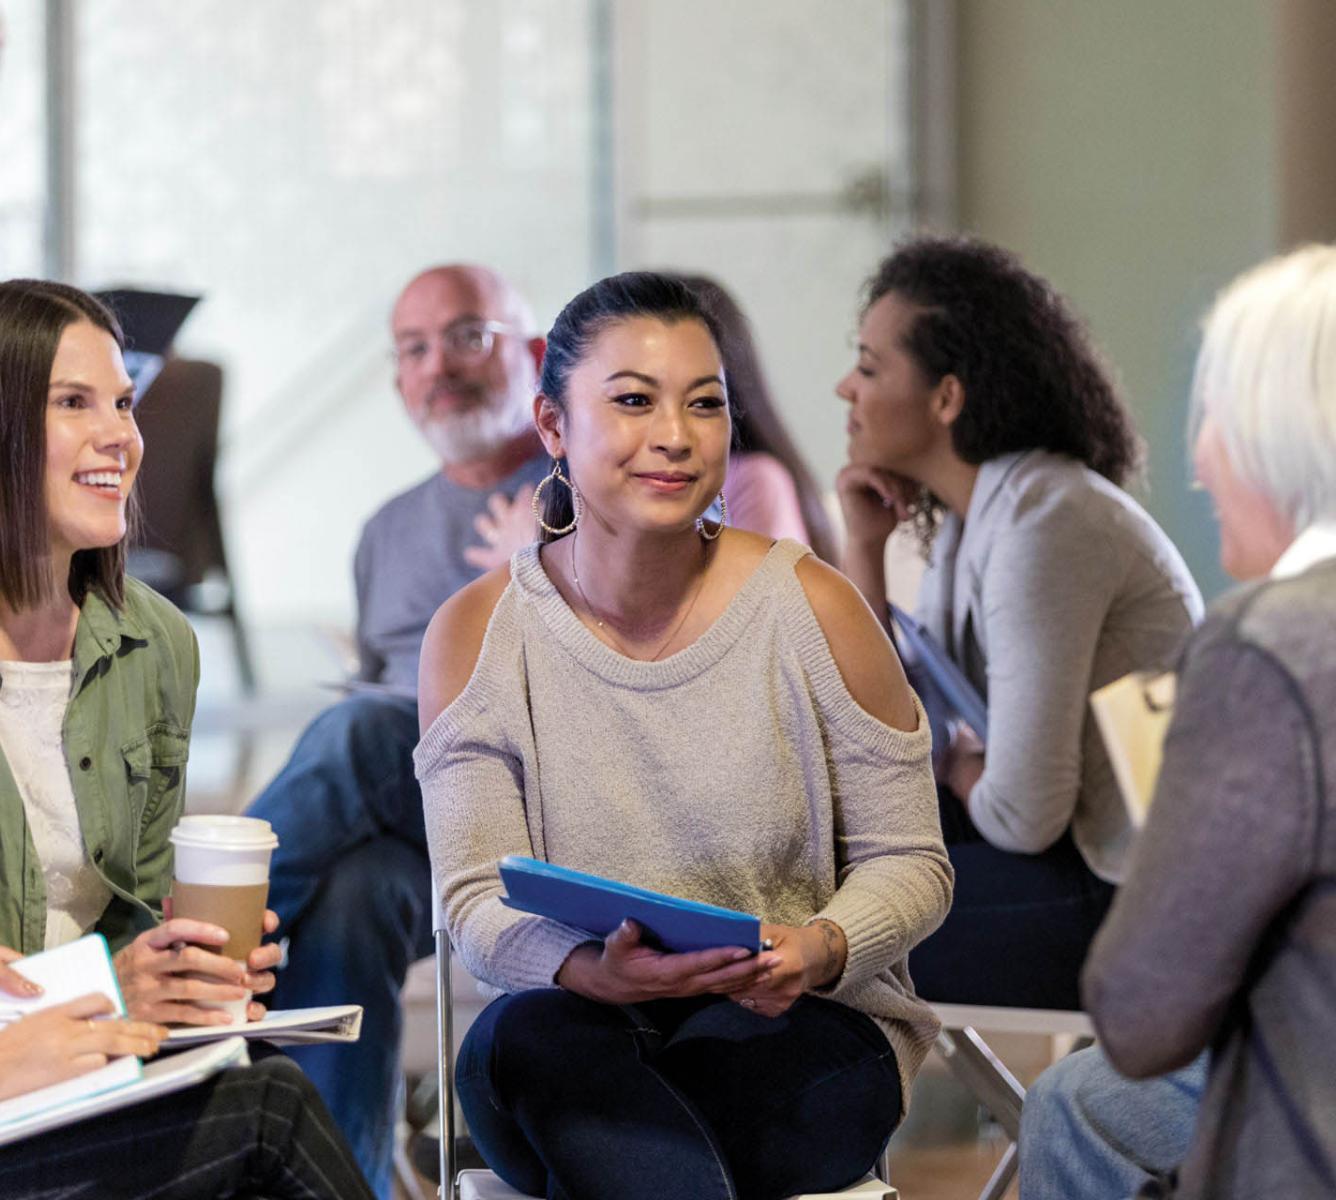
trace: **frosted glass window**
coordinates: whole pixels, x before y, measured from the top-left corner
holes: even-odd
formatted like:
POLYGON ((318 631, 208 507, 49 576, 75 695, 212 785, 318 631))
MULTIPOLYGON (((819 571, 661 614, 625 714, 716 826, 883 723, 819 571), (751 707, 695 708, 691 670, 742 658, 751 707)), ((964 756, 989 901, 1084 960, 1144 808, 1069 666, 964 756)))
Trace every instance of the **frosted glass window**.
POLYGON ((41 275, 43 260, 43 228, 45 199, 44 6, 31 0, 14 3, 0 3, 0 228, 0 278, 41 275))
POLYGON ((386 498, 427 474, 434 465, 392 391, 387 320, 392 297, 412 273, 436 262, 461 258, 495 265, 531 296, 542 322, 589 279, 592 232, 592 42, 588 5, 574 0, 398 0, 281 0, 242 6, 218 0, 98 0, 74 6, 77 86, 77 272, 85 285, 130 283, 203 293, 177 348, 222 362, 227 372, 223 487, 232 554, 244 601, 261 618, 311 617, 344 621, 351 617, 350 562, 359 523, 386 498))

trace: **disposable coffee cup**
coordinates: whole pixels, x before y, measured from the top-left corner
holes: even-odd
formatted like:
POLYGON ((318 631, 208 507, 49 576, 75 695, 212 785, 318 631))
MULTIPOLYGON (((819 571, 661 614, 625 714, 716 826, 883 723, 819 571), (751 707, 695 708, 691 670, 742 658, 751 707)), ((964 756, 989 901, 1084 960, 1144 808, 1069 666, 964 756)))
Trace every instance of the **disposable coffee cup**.
MULTIPOLYGON (((170 836, 175 860, 172 894, 172 916, 210 923, 226 929, 230 939, 216 952, 243 963, 261 943, 268 889, 270 857, 279 842, 267 820, 239 816, 199 815, 182 817, 170 836)), ((220 1002, 199 1002, 202 1007, 217 1008, 230 1013, 234 1023, 245 1023, 251 994, 248 990, 243 1000, 220 1002)))

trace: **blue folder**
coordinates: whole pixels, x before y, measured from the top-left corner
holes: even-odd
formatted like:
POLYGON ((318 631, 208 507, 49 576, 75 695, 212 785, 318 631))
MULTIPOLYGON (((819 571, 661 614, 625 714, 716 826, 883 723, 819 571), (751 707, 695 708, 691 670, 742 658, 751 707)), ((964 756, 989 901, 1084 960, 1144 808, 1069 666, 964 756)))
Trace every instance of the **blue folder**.
POLYGON ((965 722, 986 746, 988 736, 987 705, 973 685, 927 629, 897 605, 890 604, 890 612, 912 657, 914 666, 923 673, 935 688, 954 716, 965 722))
POLYGON ((510 855, 499 861, 498 869, 507 893, 501 900, 507 907, 543 916, 603 938, 629 917, 640 925, 651 943, 667 951, 684 952, 719 947, 740 947, 755 951, 760 950, 760 922, 757 917, 721 907, 690 901, 526 857, 510 855))

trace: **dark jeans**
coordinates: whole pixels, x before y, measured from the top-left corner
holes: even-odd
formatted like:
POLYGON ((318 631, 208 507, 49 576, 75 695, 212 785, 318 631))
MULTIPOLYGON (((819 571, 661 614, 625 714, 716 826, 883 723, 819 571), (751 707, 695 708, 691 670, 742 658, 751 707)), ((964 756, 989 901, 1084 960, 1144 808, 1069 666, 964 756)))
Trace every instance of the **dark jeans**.
POLYGON ((360 1003, 365 1009, 360 1040, 356 1044, 294 1047, 290 1053, 315 1083, 378 1196, 389 1198, 402 1021, 399 996, 409 964, 431 953, 431 883, 422 805, 411 756, 419 736, 414 702, 354 695, 321 714, 302 735, 288 763, 247 812, 271 822, 280 840, 272 862, 269 902, 282 921, 281 931, 290 938, 288 960, 269 1003, 274 1007, 293 1008, 342 1003, 360 1003))
POLYGON ((943 926, 909 954, 909 970, 917 992, 924 999, 943 1002, 1072 1010, 1081 1008, 1078 979, 1090 944, 1117 890, 1090 871, 1067 832, 1052 848, 1033 856, 999 850, 981 838, 956 796, 942 788, 939 792, 944 837, 956 876, 953 903, 943 926))
POLYGON ((0 1149, 0 1196, 15 1200, 208 1200, 222 1196, 261 1200, 370 1200, 371 1193, 323 1103, 301 1071, 283 1056, 276 1055, 248 1067, 230 1069, 193 1088, 67 1126, 0 1149))
POLYGON ((868 1017, 834 1001, 805 995, 782 1018, 767 1019, 719 997, 657 1001, 626 1008, 601 1004, 555 988, 503 996, 484 1010, 464 1039, 457 1070, 459 1098, 474 1141, 491 1167, 514 1188, 553 1200, 606 1200, 639 1194, 662 1200, 774 1200, 804 1191, 837 1190, 869 1172, 902 1114, 896 1056, 884 1035, 868 1017))

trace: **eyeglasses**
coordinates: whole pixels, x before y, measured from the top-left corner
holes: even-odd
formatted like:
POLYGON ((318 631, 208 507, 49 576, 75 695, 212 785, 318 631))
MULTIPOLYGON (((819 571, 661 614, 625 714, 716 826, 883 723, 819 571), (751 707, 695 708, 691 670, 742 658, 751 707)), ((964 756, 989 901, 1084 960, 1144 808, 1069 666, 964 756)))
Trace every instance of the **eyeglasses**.
MULTIPOLYGON (((501 322, 467 319, 454 322, 439 333, 436 339, 444 351, 455 359, 466 362, 479 362, 491 354, 497 334, 517 332, 514 328, 501 322)), ((432 345, 432 337, 412 336, 398 342, 391 353, 399 364, 419 365, 426 360, 432 345)))

